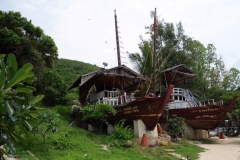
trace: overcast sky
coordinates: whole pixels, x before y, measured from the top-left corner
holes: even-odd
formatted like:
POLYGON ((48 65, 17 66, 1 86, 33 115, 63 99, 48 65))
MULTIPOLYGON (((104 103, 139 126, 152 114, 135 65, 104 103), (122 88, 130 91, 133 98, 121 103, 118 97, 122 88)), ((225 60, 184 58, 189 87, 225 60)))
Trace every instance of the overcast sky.
MULTIPOLYGON (((140 41, 139 36, 141 35, 147 39, 145 26, 154 23, 150 16, 150 11, 157 7, 157 14, 167 22, 171 22, 175 24, 181 21, 186 35, 199 41, 205 45, 212 44, 217 48, 216 52, 219 56, 222 55, 227 69, 234 67, 240 70, 240 0, 146 0, 0 0, 0 10, 5 11, 18 11, 35 25, 43 29, 46 34, 53 38, 58 48, 59 58, 62 58, 81 61, 102 67, 104 62, 108 62, 108 68, 116 66, 117 62, 116 44, 114 20, 114 9, 116 9, 118 18, 121 44, 123 53, 127 51, 131 53, 139 52, 138 45, 140 41)), ((130 63, 127 58, 127 66, 130 63)), ((123 58, 128 56, 124 53, 123 58)))

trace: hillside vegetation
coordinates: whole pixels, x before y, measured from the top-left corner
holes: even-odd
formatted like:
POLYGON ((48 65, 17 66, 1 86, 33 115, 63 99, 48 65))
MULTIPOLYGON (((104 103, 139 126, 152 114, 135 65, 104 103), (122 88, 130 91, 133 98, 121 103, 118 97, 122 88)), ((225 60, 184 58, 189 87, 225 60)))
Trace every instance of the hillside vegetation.
MULTIPOLYGON (((98 66, 87 63, 81 62, 81 61, 65 59, 59 59, 55 61, 54 66, 52 69, 49 69, 53 72, 56 72, 63 81, 66 86, 64 90, 64 91, 78 78, 82 75, 84 74, 98 70, 99 68, 98 66)), ((66 94, 63 98, 62 97, 63 101, 59 103, 54 104, 56 105, 58 104, 65 105, 74 100, 78 99, 78 90, 79 89, 75 88, 71 90, 66 92, 66 94), (65 101, 65 103, 61 103, 64 101, 65 101)), ((57 88, 59 88, 58 86, 57 88)))
POLYGON ((80 61, 65 59, 59 59, 56 61, 55 62, 53 70, 55 70, 65 81, 68 86, 72 84, 77 78, 83 74, 85 74, 99 69, 99 67, 98 66, 87 63, 82 62, 80 61))

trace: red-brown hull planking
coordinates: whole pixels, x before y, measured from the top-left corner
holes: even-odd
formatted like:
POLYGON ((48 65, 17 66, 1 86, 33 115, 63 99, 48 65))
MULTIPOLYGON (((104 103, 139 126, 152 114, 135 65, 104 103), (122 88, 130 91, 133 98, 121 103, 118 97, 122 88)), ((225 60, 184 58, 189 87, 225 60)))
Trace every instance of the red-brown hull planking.
POLYGON ((136 120, 141 119, 147 128, 147 130, 153 130, 158 122, 166 105, 169 100, 173 87, 173 85, 170 85, 164 96, 160 97, 155 97, 145 96, 125 104, 117 106, 115 108, 117 112, 116 115, 108 117, 107 121, 113 124, 117 121, 119 121, 122 119, 126 119, 125 124, 129 125, 133 124, 133 120, 136 120))
POLYGON ((174 109, 168 110, 169 119, 170 118, 174 117, 172 116, 174 115, 185 118, 185 122, 194 129, 203 129, 207 130, 211 129, 215 129, 218 125, 223 119, 226 115, 228 111, 232 108, 233 108, 233 103, 236 101, 237 97, 235 95, 228 105, 224 106, 220 105, 209 105, 198 107, 186 108, 174 109))

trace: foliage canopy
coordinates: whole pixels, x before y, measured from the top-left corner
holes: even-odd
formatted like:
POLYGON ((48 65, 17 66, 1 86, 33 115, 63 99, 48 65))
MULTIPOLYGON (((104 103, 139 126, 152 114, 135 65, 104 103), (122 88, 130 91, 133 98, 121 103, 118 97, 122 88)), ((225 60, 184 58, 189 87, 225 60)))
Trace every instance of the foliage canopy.
MULTIPOLYGON (((161 73, 164 69, 169 68, 175 65, 184 64, 194 71, 198 76, 196 79, 188 80, 188 84, 187 88, 189 89, 198 95, 200 99, 219 98, 217 95, 221 94, 222 91, 231 90, 235 90, 239 87, 240 81, 240 72, 237 68, 232 68, 228 71, 226 70, 221 54, 220 56, 216 54, 216 49, 213 44, 209 44, 205 46, 200 42, 192 38, 185 34, 182 23, 180 22, 175 25, 172 23, 167 22, 159 17, 157 20, 156 41, 156 50, 157 58, 155 58, 157 71, 156 74, 157 89, 161 90, 161 85, 160 81, 161 73), (209 97, 208 90, 216 90, 216 97, 209 97)), ((153 43, 153 33, 153 24, 146 27, 150 36, 150 40, 145 40, 140 37, 140 41, 139 45, 140 53, 130 53, 129 57, 131 61, 134 65, 136 70, 151 82, 152 75, 152 65, 153 43)), ((183 84, 178 84, 178 87, 187 87, 183 84)), ((151 12, 151 16, 153 17, 153 12, 151 12)))
POLYGON ((34 72, 37 76, 40 70, 41 71, 43 67, 53 67, 53 62, 58 56, 58 50, 53 40, 50 36, 45 35, 42 29, 33 25, 32 22, 21 16, 20 12, 16 12, 10 11, 8 12, 0 11, 0 53, 8 54, 13 53, 16 57, 17 60, 20 67, 27 63, 32 63, 34 66, 34 72))
POLYGON ((42 102, 43 102, 44 105, 49 106, 54 106, 58 104, 66 105, 66 101, 65 98, 67 86, 62 77, 59 76, 57 72, 53 70, 54 71, 48 70, 44 70, 44 72, 40 75, 42 75, 39 79, 37 83, 37 93, 44 94, 45 96, 42 102))

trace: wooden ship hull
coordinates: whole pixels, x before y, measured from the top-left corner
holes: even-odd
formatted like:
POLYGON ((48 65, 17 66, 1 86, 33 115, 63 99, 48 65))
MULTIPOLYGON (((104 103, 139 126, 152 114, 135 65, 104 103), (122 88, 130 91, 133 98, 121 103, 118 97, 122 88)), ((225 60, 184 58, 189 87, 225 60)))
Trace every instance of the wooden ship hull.
POLYGON ((221 105, 215 104, 197 107, 187 108, 172 109, 168 110, 168 118, 172 118, 173 116, 174 115, 185 118, 185 123, 194 129, 198 129, 211 130, 215 129, 224 118, 229 110, 232 108, 233 108, 233 103, 236 101, 237 97, 238 96, 234 96, 230 103, 227 105, 221 105))
MULTIPOLYGON (((196 99, 196 95, 187 89, 183 88, 174 88, 171 94, 171 100, 166 106, 166 113, 168 119, 173 117, 174 115, 185 118, 185 123, 194 129, 199 129, 208 130, 215 129, 219 125, 226 115, 229 110, 234 107, 233 105, 237 98, 237 96, 234 96, 227 106, 223 104, 223 101, 216 102, 212 99, 205 101, 200 101, 196 99)), ((161 82, 164 84, 174 84, 176 87, 176 83, 184 82, 184 86, 186 80, 196 77, 197 75, 193 73, 193 71, 182 64, 175 66, 168 69, 164 70, 162 75, 165 76, 161 78, 165 81, 161 82)), ((167 119, 161 118, 159 123, 166 123, 167 119)))
POLYGON ((161 97, 157 97, 145 96, 137 99, 128 103, 127 103, 120 105, 114 106, 117 112, 115 116, 109 116, 107 120, 111 124, 115 124, 115 122, 122 120, 120 119, 125 119, 125 124, 130 125, 132 125, 134 120, 138 120, 138 119, 142 120, 148 130, 153 130, 158 122, 167 103, 170 97, 171 91, 172 93, 173 86, 171 85, 165 93, 165 95, 161 97))

